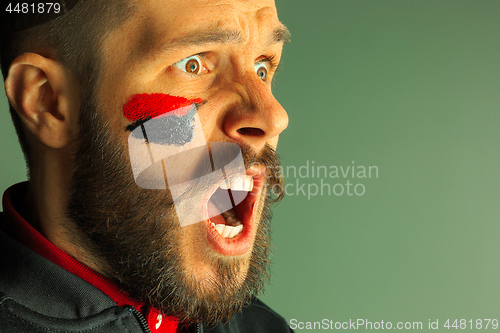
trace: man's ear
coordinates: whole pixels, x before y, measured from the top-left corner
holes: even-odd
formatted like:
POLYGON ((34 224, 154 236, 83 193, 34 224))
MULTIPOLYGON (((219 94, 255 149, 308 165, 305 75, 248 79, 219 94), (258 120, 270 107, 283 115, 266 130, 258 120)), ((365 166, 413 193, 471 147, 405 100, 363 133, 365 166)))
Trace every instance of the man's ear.
POLYGON ((30 131, 45 145, 54 148, 61 148, 67 145, 76 133, 79 105, 79 99, 77 81, 72 73, 60 63, 52 59, 33 53, 25 53, 16 58, 11 64, 5 84, 5 89, 7 97, 26 127, 30 131))

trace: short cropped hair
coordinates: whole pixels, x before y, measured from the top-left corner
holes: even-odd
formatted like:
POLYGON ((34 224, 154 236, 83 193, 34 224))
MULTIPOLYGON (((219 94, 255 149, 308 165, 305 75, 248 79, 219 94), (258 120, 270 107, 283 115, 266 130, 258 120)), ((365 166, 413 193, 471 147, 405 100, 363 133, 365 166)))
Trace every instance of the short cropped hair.
MULTIPOLYGON (((9 68, 14 59, 24 53, 31 52, 55 59, 75 74, 79 82, 81 100, 89 98, 99 77, 99 68, 101 64, 101 57, 100 46, 105 36, 129 17, 132 12, 132 6, 128 0, 59 0, 60 8, 58 15, 52 6, 52 13, 38 13, 38 4, 46 3, 43 1, 26 0, 22 3, 28 3, 28 14, 21 11, 3 11, 2 16, 2 28, 3 34, 0 49, 0 63, 4 81, 7 77, 9 68)), ((30 148, 25 137, 21 120, 12 106, 9 105, 11 115, 26 162, 29 176, 30 164, 30 148)))

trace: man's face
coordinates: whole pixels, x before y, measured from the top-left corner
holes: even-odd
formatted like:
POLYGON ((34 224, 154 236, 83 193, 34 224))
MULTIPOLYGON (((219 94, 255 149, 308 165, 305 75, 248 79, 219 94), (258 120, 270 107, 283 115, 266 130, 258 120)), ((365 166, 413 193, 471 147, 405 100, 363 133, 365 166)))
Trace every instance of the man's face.
MULTIPOLYGON (((280 59, 286 30, 278 20, 273 1, 188 1, 152 0, 137 2, 132 17, 105 38, 99 86, 94 100, 88 103, 86 112, 96 112, 98 119, 86 128, 76 160, 77 175, 72 185, 73 194, 68 210, 73 218, 97 244, 91 247, 97 255, 96 261, 107 261, 106 274, 122 283, 133 296, 147 300, 164 311, 187 320, 199 319, 215 322, 237 311, 251 294, 261 289, 262 274, 266 274, 268 256, 266 184, 271 185, 278 180, 265 178, 264 163, 274 173, 277 161, 273 153, 280 133, 287 126, 288 116, 271 94, 271 81, 280 59), (255 187, 239 208, 228 214, 181 227, 173 205, 171 191, 142 189, 133 180, 129 151, 131 119, 124 114, 130 100, 160 94, 198 101, 197 114, 206 142, 231 142, 241 146, 247 169, 246 174, 255 187), (244 227, 242 231, 232 238, 218 234, 213 227, 212 222, 226 223, 233 218, 244 227)), ((188 168, 197 161, 189 160, 178 168, 188 168)), ((205 210, 209 209, 202 204, 196 209, 205 210)))

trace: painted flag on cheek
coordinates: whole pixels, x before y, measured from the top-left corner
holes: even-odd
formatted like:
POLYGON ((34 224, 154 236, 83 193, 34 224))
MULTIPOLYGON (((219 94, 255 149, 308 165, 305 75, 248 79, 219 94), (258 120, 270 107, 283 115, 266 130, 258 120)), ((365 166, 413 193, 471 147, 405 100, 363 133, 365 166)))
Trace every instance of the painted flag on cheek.
POLYGON ((169 189, 181 226, 185 226, 206 220, 233 208, 245 199, 246 195, 231 196, 229 191, 220 191, 220 187, 230 183, 233 179, 243 179, 247 176, 241 150, 238 145, 226 142, 211 142, 209 150, 197 112, 197 105, 203 101, 199 99, 193 100, 162 94, 139 94, 131 97, 128 103, 124 105, 124 115, 134 123, 126 128, 131 132, 128 139, 130 161, 135 181, 139 187, 154 190, 164 190, 169 189), (209 200, 217 189, 217 205, 208 207, 209 200))

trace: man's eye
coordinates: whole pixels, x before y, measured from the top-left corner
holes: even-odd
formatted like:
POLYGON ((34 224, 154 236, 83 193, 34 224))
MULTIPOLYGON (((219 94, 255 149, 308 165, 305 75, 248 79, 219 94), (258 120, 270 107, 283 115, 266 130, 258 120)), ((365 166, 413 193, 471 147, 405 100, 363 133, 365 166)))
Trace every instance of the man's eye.
POLYGON ((263 81, 267 81, 268 77, 268 68, 266 63, 264 62, 259 62, 254 65, 255 71, 259 78, 263 81))
POLYGON ((183 71, 187 73, 194 74, 201 74, 205 69, 202 64, 202 62, 199 56, 198 55, 195 55, 188 57, 181 60, 174 64, 174 66, 183 71))

